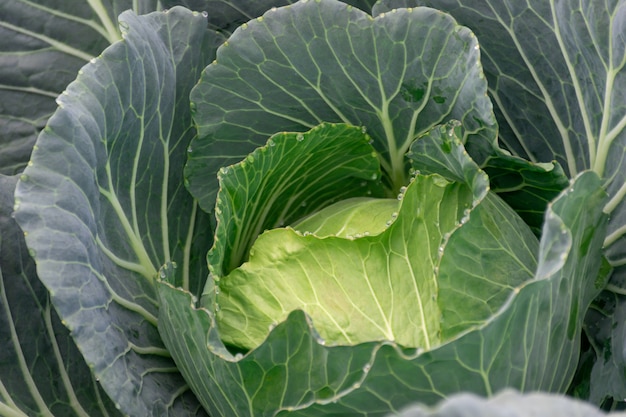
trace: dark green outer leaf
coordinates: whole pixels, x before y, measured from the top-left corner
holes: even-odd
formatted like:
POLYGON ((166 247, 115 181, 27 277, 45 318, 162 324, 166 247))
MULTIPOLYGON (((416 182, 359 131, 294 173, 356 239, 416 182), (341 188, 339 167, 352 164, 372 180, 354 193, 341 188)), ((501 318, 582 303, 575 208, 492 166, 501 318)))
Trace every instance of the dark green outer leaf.
MULTIPOLYGON (((36 137, 56 108, 55 99, 76 76, 78 70, 92 58, 100 54, 103 50, 120 36, 115 22, 119 13, 132 7, 136 2, 129 0, 114 0, 101 2, 102 21, 90 4, 96 5, 100 2, 51 0, 0 0, 0 52, 0 172, 10 175, 22 170, 27 164, 36 137)), ((157 1, 153 0, 142 0, 139 13, 155 10, 157 1)))
POLYGON ((58 416, 115 416, 119 413, 96 382, 77 349, 68 331, 63 325, 51 305, 47 290, 38 279, 33 261, 28 253, 22 231, 11 217, 13 209, 13 194, 18 178, 0 176, 0 339, 4 344, 0 352, 0 414, 7 416, 20 411, 27 415, 44 415, 48 413, 58 416))
POLYGON ((215 175, 219 168, 236 162, 265 142, 270 135, 282 131, 306 131, 322 122, 340 122, 366 127, 380 156, 388 187, 395 193, 407 182, 404 154, 415 137, 452 117, 463 122, 466 137, 480 160, 495 139, 495 124, 473 34, 442 13, 426 8, 401 11, 376 19, 357 9, 333 0, 310 0, 274 10, 238 29, 218 51, 217 60, 207 68, 192 95, 200 137, 192 143, 192 150, 186 171, 191 191, 205 210, 213 210, 216 192, 215 175))
MULTIPOLYGON (((490 399, 484 399, 468 394, 457 395, 439 403, 437 407, 428 409, 423 406, 411 407, 396 416, 400 417, 526 417, 530 416, 539 417, 600 417, 608 415, 587 403, 562 396, 540 393, 522 394, 512 391, 505 391, 490 399)), ((625 417, 626 413, 609 413, 615 417, 625 417)))
POLYGON ((188 103, 188 95, 201 70, 213 56, 218 39, 207 30, 204 16, 175 7, 168 12, 137 16, 130 12, 123 14, 120 23, 126 38, 107 49, 100 58, 84 68, 78 78, 59 99, 60 107, 38 139, 30 165, 21 176, 16 192, 16 218, 27 234, 26 239, 37 265, 39 276, 51 293, 53 303, 74 337, 79 349, 109 395, 124 412, 133 415, 194 415, 203 413, 162 343, 156 327, 158 304, 154 283, 160 266, 178 266, 176 281, 198 295, 207 274, 204 255, 211 242, 207 220, 183 187, 182 171, 187 145, 194 134, 188 103))

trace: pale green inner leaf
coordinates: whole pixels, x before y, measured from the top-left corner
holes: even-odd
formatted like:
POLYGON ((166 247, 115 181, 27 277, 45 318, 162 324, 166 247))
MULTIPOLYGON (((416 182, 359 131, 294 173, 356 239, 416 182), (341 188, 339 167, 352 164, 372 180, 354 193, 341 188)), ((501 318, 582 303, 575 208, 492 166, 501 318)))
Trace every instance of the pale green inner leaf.
POLYGON ((471 205, 472 193, 466 186, 447 182, 438 177, 418 177, 406 190, 398 216, 386 231, 376 236, 363 237, 354 240, 336 237, 303 236, 291 229, 276 229, 261 235, 253 247, 250 260, 221 281, 217 301, 219 306, 218 317, 220 332, 226 343, 249 348, 257 346, 267 335, 270 327, 285 319, 291 310, 302 309, 311 316, 319 334, 330 343, 353 345, 360 342, 375 340, 394 340, 403 345, 430 349, 440 343, 440 314, 437 302, 438 287, 435 275, 443 236, 457 225, 464 210, 471 205))

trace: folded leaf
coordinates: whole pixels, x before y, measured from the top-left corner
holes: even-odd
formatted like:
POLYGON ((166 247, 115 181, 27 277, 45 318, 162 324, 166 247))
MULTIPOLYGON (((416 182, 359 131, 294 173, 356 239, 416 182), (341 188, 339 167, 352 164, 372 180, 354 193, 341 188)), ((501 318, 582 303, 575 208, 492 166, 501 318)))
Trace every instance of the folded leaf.
POLYGON ((218 174, 220 188, 215 210, 217 223, 215 244, 207 256, 214 280, 219 279, 248 259, 248 253, 257 236, 264 231, 289 224, 336 201, 357 196, 379 197, 383 195, 379 162, 374 150, 369 143, 371 139, 360 128, 341 124, 323 124, 305 133, 279 133, 271 137, 265 146, 257 149, 238 164, 222 168, 218 174))

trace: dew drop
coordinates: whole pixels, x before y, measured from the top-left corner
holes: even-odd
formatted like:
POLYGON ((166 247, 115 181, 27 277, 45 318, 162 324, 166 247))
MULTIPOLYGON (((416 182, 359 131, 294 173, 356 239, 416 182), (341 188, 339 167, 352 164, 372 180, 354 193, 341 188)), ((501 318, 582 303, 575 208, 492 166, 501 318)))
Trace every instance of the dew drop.
POLYGON ((271 332, 272 331, 276 328, 277 324, 278 323, 274 322, 272 323, 268 326, 268 330, 271 332))
POLYGON ((378 174, 377 173, 373 173, 371 176, 371 177, 372 180, 376 180, 378 178, 378 174))
POLYGON ((269 11, 272 12, 274 12, 278 9, 276 7, 272 7, 269 11))
POLYGON ((14 211, 18 211, 21 203, 21 202, 22 201, 17 198, 15 198, 14 203, 13 209, 14 211))
POLYGON ((29 255, 33 258, 37 257, 36 256, 36 251, 34 249, 30 248, 28 251, 29 255))
POLYGON ((21 182, 27 182, 29 179, 28 175, 22 174, 21 174, 19 178, 21 182))
POLYGON ((166 278, 166 274, 165 271, 161 270, 159 274, 159 275, 161 279, 165 279, 166 278))
POLYGON ((202 11, 202 13, 201 13, 204 18, 208 18, 209 15, 207 11, 202 11))
POLYGON ((296 137, 297 141, 299 141, 300 142, 304 140, 304 135, 301 133, 299 133, 299 135, 298 133, 296 137))
POLYGON ((370 364, 366 364, 363 368, 363 372, 368 373, 370 371, 371 367, 371 365, 370 364))
POLYGON ((277 144, 273 141, 275 140, 269 139, 268 142, 267 142, 270 147, 273 147, 277 144))
POLYGON ((439 256, 440 254, 441 256, 444 252, 444 246, 440 246, 438 249, 439 256))
POLYGON ((369 190, 365 193, 368 195, 372 195, 372 192, 373 191, 369 190))
POLYGON ((241 27, 241 30, 246 30, 248 29, 248 25, 247 23, 243 23, 240 27, 241 27))
POLYGON ((254 163, 255 159, 253 155, 252 156, 251 154, 246 157, 247 162, 252 163, 254 163))
POLYGON ((403 200, 404 196, 404 194, 400 193, 402 194, 398 194, 397 199, 398 200, 400 201, 403 200))
POLYGON ((236 361, 240 361, 243 357, 243 354, 241 353, 237 353, 234 358, 236 361))
POLYGON ((365 126, 361 126, 361 131, 363 134, 367 133, 367 127, 365 126))
POLYGON ((391 216, 392 219, 396 219, 398 217, 398 213, 397 212, 393 212, 391 215, 391 216))
POLYGON ((407 188, 406 186, 402 186, 401 188, 400 186, 399 192, 403 194, 406 192, 407 188))

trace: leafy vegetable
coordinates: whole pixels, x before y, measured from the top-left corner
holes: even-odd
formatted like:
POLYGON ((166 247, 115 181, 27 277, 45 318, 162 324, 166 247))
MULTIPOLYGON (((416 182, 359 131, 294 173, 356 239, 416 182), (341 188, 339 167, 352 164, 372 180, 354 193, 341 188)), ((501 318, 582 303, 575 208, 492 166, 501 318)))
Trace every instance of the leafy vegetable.
POLYGON ((626 397, 624 374, 625 255, 623 74, 625 2, 466 0, 352 0, 277 0, 87 1, 69 5, 58 1, 0 0, 0 33, 7 38, 0 55, 0 172, 18 176, 0 178, 0 329, 8 345, 0 354, 0 415, 73 415, 350 416, 499 414, 530 409, 538 414, 562 412, 601 415, 597 409, 547 393, 570 393, 610 410, 626 397), (460 391, 494 398, 481 401, 460 391))
MULTIPOLYGON (((432 403, 461 389, 488 395, 505 386, 526 390, 562 391, 568 385, 577 364, 570 359, 578 356, 580 329, 586 307, 604 284, 585 279, 597 275, 601 259, 599 255, 606 218, 601 210, 606 198, 596 175, 590 172, 580 176, 573 187, 562 194, 549 209, 540 244, 538 264, 533 276, 511 289, 508 297, 493 306, 491 314, 477 322, 461 323, 466 331, 450 333, 448 342, 425 349, 408 349, 389 341, 375 341, 351 345, 330 343, 319 336, 316 322, 297 309, 270 331, 261 344, 244 355, 227 351, 214 311, 193 309, 189 295, 166 284, 160 286, 161 305, 159 324, 166 345, 179 364, 181 371, 209 412, 221 415, 269 415, 282 410, 298 411, 297 415, 384 415, 391 410, 397 410, 414 401, 432 403), (186 329, 181 338, 180 328, 186 329)), ((429 150, 448 148, 448 179, 468 178, 475 189, 487 192, 483 176, 464 150, 453 129, 437 128, 417 142, 429 150)), ((485 221, 477 204, 469 215, 469 220, 450 236, 443 252, 450 251, 455 257, 467 244, 466 239, 485 221)), ((451 323, 459 324, 458 304, 448 303, 448 310, 451 323)), ((259 249, 273 247, 263 244, 266 236, 283 231, 278 229, 262 235, 255 244, 259 249)), ((316 275, 333 265, 333 259, 319 263, 316 275)), ((295 240, 314 241, 316 236, 297 237, 287 230, 295 240)), ((283 279, 293 283, 298 274, 284 274, 283 279)), ((414 148, 414 159, 429 158, 433 151, 420 156, 414 148)), ((354 294, 366 294, 362 286, 352 286, 354 294)), ((222 296, 222 282, 227 283, 229 276, 219 280, 220 290, 217 300, 222 296)), ((348 242, 357 245, 370 239, 362 237, 348 242)), ((388 230, 402 222, 400 213, 388 230)), ((254 261, 254 253, 249 264, 245 262, 240 269, 247 269, 254 261)), ((338 239, 320 239, 321 246, 338 239)), ((308 292, 295 289, 291 294, 300 295, 308 292)), ((261 295, 261 301, 271 300, 269 295, 261 295)), ((467 282, 468 289, 481 286, 467 282)), ((275 256, 276 251, 266 250, 270 255, 259 256, 275 256)), ((224 307, 221 300, 217 318, 224 307)), ((329 253, 339 253, 334 247, 329 253)))

